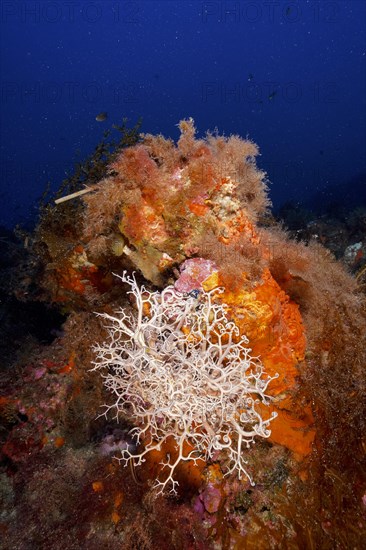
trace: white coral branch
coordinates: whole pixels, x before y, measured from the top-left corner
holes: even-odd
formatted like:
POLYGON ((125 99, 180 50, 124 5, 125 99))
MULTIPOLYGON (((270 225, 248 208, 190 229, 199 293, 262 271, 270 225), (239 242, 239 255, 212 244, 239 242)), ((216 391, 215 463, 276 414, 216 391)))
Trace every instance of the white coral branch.
POLYGON ((145 461, 145 456, 154 449, 160 450, 164 441, 173 436, 177 447, 178 459, 161 465, 168 475, 156 482, 161 492, 169 485, 175 490, 174 470, 180 461, 203 459, 210 460, 217 451, 225 453, 229 460, 228 473, 237 471, 239 478, 243 474, 252 480, 244 466, 243 448, 250 446, 256 437, 268 438, 270 434, 269 425, 276 413, 264 421, 256 407, 259 402, 268 406, 270 399, 266 392, 272 377, 266 376, 259 358, 251 356, 247 338, 241 335, 238 326, 228 318, 226 305, 216 299, 223 288, 186 295, 179 293, 171 285, 162 291, 150 292, 144 287, 139 287, 134 276, 128 276, 125 271, 120 279, 129 284, 135 300, 137 315, 128 315, 123 309, 114 315, 102 314, 107 323, 109 340, 94 347, 97 354, 93 369, 104 369, 105 386, 118 397, 115 403, 106 410, 114 409, 116 418, 122 413, 128 416, 136 426, 132 431, 138 445, 143 443, 143 451, 123 450, 120 459, 138 465, 145 461), (184 441, 195 450, 186 455, 183 450, 184 441))

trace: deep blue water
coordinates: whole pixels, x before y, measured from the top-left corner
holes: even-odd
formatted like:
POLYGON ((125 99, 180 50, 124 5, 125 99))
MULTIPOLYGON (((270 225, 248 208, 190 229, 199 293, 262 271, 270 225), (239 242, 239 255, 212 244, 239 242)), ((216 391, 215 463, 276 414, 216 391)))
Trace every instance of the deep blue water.
POLYGON ((366 172, 365 154, 366 148, 366 2, 361 0, 315 1, 210 1, 26 0, 1 0, 1 224, 25 223, 36 217, 38 200, 49 180, 55 189, 76 160, 85 157, 100 140, 105 129, 127 117, 132 125, 143 116, 142 131, 178 138, 177 122, 183 118, 193 116, 200 136, 208 129, 248 136, 259 144, 261 154, 258 163, 266 171, 271 182, 271 197, 276 207, 288 200, 303 202, 329 185, 346 184, 362 177, 366 172), (107 110, 108 120, 97 123, 95 116, 107 110))

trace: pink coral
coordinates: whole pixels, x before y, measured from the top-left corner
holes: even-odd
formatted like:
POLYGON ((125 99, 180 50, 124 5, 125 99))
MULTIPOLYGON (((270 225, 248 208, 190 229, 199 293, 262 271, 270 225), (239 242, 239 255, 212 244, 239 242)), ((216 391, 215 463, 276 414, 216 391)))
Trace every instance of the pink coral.
POLYGON ((185 261, 180 268, 181 274, 174 286, 177 291, 183 293, 187 293, 195 289, 202 289, 202 284, 212 273, 218 269, 214 262, 201 258, 194 258, 185 261))
POLYGON ((209 483, 200 497, 203 503, 205 510, 211 514, 216 513, 219 508, 221 500, 221 494, 220 490, 211 483, 209 483))

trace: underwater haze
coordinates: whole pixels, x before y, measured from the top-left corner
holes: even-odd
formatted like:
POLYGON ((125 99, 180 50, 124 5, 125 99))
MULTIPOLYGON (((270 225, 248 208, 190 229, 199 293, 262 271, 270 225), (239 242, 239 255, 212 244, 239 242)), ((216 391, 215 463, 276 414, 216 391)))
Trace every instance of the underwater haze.
POLYGON ((141 131, 178 139, 179 132, 176 126, 181 119, 192 117, 200 135, 216 128, 226 135, 237 134, 258 144, 261 154, 258 164, 269 175, 271 200, 276 208, 289 201, 302 204, 323 203, 347 189, 347 201, 355 183, 356 205, 361 202, 365 184, 366 60, 365 28, 366 3, 359 0, 244 1, 96 0, 56 1, 38 0, 14 1, 2 0, 1 5, 1 225, 34 224, 40 200, 49 184, 51 192, 59 188, 61 181, 72 172, 74 164, 90 154, 103 137, 103 132, 126 118, 132 127, 142 117, 141 131))

